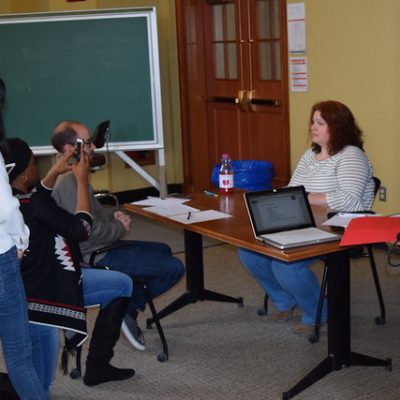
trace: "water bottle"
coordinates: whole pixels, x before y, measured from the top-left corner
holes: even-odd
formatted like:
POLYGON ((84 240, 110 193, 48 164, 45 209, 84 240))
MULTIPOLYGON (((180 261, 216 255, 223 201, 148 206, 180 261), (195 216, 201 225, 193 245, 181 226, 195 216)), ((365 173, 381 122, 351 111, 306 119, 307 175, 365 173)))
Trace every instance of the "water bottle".
POLYGON ((234 174, 229 154, 225 153, 222 156, 220 169, 219 174, 219 188, 221 194, 226 194, 233 193, 234 189, 234 174))

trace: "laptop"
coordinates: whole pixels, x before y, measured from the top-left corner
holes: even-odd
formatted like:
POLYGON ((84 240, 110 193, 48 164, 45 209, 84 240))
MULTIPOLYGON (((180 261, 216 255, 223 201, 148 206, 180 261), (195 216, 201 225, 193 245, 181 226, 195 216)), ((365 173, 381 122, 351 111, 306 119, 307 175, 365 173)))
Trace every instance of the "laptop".
POLYGON ((337 234, 325 231, 316 227, 312 212, 304 186, 292 186, 283 188, 249 192, 244 193, 245 202, 254 234, 256 239, 264 242, 280 249, 286 249, 299 246, 322 243, 331 241, 340 240, 341 236, 337 234))

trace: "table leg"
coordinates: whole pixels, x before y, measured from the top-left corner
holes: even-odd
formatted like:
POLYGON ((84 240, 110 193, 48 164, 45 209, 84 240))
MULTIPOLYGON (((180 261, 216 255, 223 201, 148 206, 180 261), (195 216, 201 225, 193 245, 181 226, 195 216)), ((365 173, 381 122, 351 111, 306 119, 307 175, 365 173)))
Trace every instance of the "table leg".
MULTIPOLYGON (((240 297, 236 298, 220 293, 208 290, 204 288, 204 275, 203 258, 202 235, 197 233, 185 230, 184 232, 185 248, 186 276, 186 292, 179 297, 163 309, 157 314, 158 318, 161 319, 170 314, 191 303, 207 300, 214 301, 218 301, 236 303, 242 306, 243 304, 243 298, 240 297)), ((147 320, 147 327, 155 321, 151 318, 147 320)))
POLYGON ((342 251, 327 255, 328 275, 328 356, 316 367, 287 392, 283 392, 282 397, 285 400, 290 399, 325 376, 329 373, 340 369, 344 366, 356 365, 361 366, 385 366, 387 370, 391 370, 391 359, 383 360, 360 354, 351 352, 350 306, 350 258, 347 251, 342 251))

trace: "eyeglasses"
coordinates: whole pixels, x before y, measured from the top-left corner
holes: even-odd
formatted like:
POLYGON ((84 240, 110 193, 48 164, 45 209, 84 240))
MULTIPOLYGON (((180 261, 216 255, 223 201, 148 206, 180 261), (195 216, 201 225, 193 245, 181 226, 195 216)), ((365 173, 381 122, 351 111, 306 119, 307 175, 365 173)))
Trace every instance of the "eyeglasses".
MULTIPOLYGON (((82 143, 84 145, 90 146, 93 142, 91 138, 90 138, 86 140, 80 139, 82 138, 76 138, 79 139, 83 142, 79 142, 82 143)), ((77 145, 77 142, 73 143, 68 143, 73 146, 77 145)))
POLYGON ((90 138, 86 140, 81 139, 83 140, 83 144, 86 145, 90 146, 92 143, 92 139, 90 138))

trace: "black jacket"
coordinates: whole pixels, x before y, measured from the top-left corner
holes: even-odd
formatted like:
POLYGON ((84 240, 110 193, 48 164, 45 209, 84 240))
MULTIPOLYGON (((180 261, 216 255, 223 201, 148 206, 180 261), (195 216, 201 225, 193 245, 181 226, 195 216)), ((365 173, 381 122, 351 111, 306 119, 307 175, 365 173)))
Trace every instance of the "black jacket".
POLYGON ((82 259, 79 249, 78 242, 87 240, 90 234, 92 218, 88 213, 80 212, 75 215, 69 213, 57 206, 51 195, 52 191, 40 185, 29 194, 23 194, 14 190, 14 194, 19 199, 24 220, 30 231, 29 246, 23 257, 21 265, 23 279, 27 298, 29 319, 34 322, 39 322, 67 329, 86 334, 86 318, 83 300, 80 264, 82 259))

